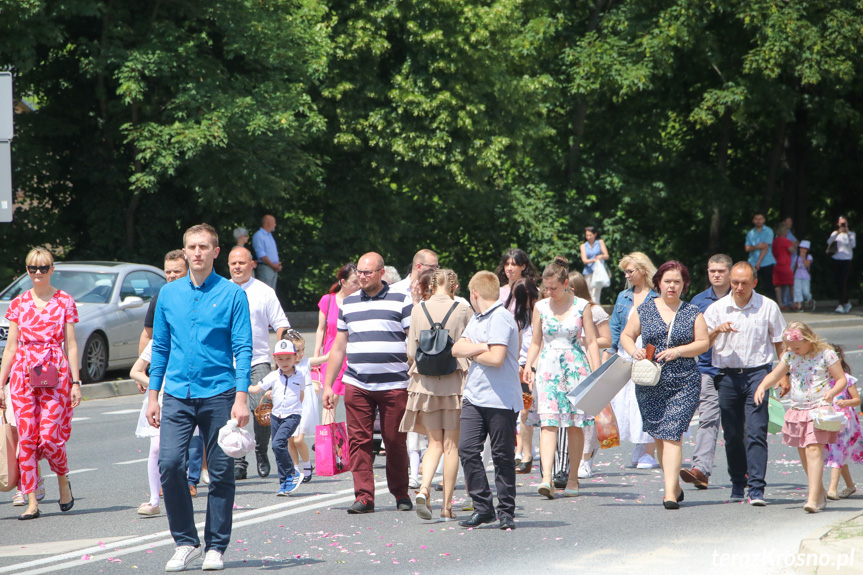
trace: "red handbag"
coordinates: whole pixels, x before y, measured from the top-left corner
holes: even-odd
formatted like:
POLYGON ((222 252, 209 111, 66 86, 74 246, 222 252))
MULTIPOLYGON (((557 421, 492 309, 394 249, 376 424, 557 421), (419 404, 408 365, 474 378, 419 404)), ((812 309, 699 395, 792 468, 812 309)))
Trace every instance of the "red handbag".
POLYGON ((58 374, 57 367, 52 365, 39 365, 31 368, 29 374, 30 384, 32 388, 55 388, 58 384, 58 374))

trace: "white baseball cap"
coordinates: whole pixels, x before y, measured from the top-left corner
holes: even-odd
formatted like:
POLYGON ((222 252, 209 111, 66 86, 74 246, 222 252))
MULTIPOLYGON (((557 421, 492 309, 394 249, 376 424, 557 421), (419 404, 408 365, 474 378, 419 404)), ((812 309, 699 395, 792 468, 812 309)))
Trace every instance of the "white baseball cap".
POLYGON ((291 341, 287 340, 278 340, 275 345, 273 351, 273 356, 280 355, 295 355, 296 351, 294 345, 291 341))
POLYGON ((800 242, 799 247, 801 248, 810 249, 811 245, 810 241, 808 240, 804 240, 800 242))

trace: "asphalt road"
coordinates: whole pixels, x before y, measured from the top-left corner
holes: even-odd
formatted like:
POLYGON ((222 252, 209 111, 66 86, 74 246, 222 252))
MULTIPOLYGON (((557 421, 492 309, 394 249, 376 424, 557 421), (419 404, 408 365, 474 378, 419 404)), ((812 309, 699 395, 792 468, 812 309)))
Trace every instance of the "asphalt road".
MULTIPOLYGON (((466 530, 453 523, 423 522, 412 512, 396 512, 394 499, 386 490, 382 457, 377 460, 377 513, 352 517, 344 512, 354 499, 350 474, 330 478, 316 477, 288 499, 275 498, 276 480, 255 477, 238 483, 232 543, 225 557, 227 571, 237 573, 268 571, 290 572, 297 566, 305 573, 549 573, 790 573, 782 565, 796 554, 800 540, 815 529, 835 523, 863 506, 863 496, 831 503, 823 514, 809 515, 803 512, 806 480, 794 450, 782 446, 779 436, 771 435, 766 508, 727 502, 730 492, 721 440, 711 487, 704 492, 688 488, 682 510, 670 513, 661 507, 662 488, 660 471, 629 469, 629 446, 603 451, 595 459, 596 477, 582 481, 582 497, 547 501, 536 494, 539 472, 519 477, 517 529, 510 532, 489 528, 466 530)), ((76 504, 72 512, 62 515, 56 506, 57 490, 53 477, 48 479, 48 495, 42 506, 43 518, 28 522, 15 521, 22 509, 11 506, 11 492, 0 501, 0 573, 161 573, 174 548, 164 515, 148 519, 136 515, 136 507, 147 498, 146 462, 148 443, 133 436, 141 397, 87 401, 76 410, 69 453, 76 504)), ((854 371, 863 374, 863 329, 857 324, 818 331, 832 341, 845 345, 854 371)), ((203 528, 207 488, 202 487, 195 502, 196 517, 203 528)), ((454 509, 459 510, 464 493, 460 485, 454 509)), ((685 441, 684 458, 691 456, 691 437, 685 441)), ((441 501, 432 502, 436 517, 441 501)), ((859 469, 851 470, 862 481, 859 469)))

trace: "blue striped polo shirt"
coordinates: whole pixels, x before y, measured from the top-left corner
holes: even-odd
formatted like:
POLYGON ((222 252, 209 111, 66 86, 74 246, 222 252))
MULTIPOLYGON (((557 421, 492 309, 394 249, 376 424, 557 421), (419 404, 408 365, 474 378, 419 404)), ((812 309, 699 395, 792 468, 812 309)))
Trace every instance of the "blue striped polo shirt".
POLYGON ((348 332, 347 353, 347 367, 342 382, 370 391, 382 391, 407 388, 409 379, 406 341, 413 303, 410 295, 391 290, 387 283, 383 281, 383 289, 372 298, 361 290, 345 298, 342 303, 337 326, 339 332, 348 332))

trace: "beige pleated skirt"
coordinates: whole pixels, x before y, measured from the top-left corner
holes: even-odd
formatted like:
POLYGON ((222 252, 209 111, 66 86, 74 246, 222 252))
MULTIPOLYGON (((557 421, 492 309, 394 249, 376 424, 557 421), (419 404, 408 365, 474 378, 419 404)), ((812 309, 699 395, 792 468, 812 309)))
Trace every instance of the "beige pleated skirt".
POLYGON ((411 373, 411 379, 408 389, 408 397, 404 416, 400 424, 399 432, 413 432, 428 435, 428 430, 459 430, 459 424, 462 400, 462 393, 466 372, 459 370, 447 376, 437 377, 422 376, 417 373, 411 373))

